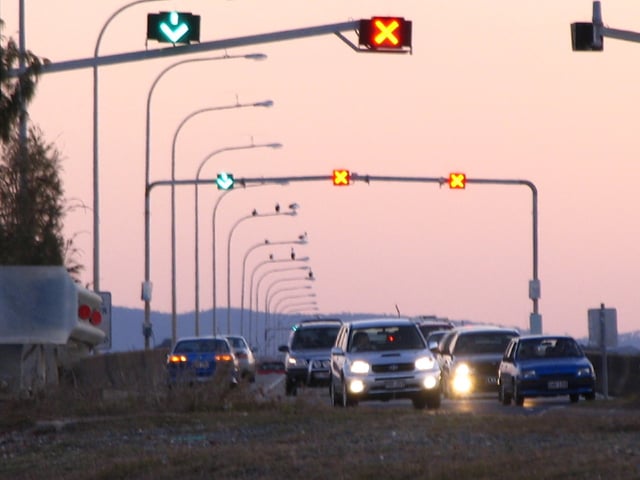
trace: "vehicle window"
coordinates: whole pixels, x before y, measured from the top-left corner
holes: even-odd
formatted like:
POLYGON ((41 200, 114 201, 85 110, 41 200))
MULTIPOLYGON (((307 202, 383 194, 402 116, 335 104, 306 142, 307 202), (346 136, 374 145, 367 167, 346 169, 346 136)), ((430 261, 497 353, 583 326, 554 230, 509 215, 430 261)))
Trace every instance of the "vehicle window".
POLYGON ((488 332, 476 332, 464 334, 459 336, 455 344, 453 353, 457 355, 472 354, 491 354, 504 353, 509 342, 514 336, 513 334, 488 332))
POLYGON ((292 340, 292 344, 291 348, 294 350, 305 349, 330 349, 334 344, 340 327, 321 327, 323 328, 306 327, 295 332, 292 340))
POLYGON ((574 357, 581 357, 585 354, 575 340, 564 338, 554 339, 556 338, 545 338, 528 341, 521 347, 518 358, 523 360, 537 358, 551 358, 574 357))
POLYGON ((401 327, 373 328, 354 329, 352 333, 349 351, 353 352, 364 351, 410 350, 425 349, 424 340, 419 331, 413 326, 399 326, 401 327))
POLYGON ((245 343, 242 338, 234 337, 227 337, 228 340, 232 347, 232 348, 237 349, 245 349, 247 348, 245 343))
POLYGON ((209 352, 226 353, 229 351, 228 344, 222 340, 216 339, 196 339, 192 340, 186 340, 177 343, 174 349, 174 353, 205 353, 209 352))

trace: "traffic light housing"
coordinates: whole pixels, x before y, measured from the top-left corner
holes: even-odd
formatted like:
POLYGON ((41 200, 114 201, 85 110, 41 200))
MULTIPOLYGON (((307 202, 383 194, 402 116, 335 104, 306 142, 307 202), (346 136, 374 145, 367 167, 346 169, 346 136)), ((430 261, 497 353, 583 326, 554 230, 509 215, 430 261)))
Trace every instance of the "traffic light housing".
POLYGON ((234 188, 235 180, 233 174, 222 172, 220 173, 218 173, 216 180, 216 184, 219 190, 230 190, 234 188))
POLYGON ((373 17, 370 19, 361 19, 359 26, 359 45, 362 45, 373 51, 405 51, 405 47, 411 48, 412 44, 412 22, 408 21, 401 17, 373 17))
POLYGON ((339 169, 334 169, 332 175, 332 181, 334 186, 348 186, 351 182, 351 175, 349 170, 339 169))
POLYGON ((164 43, 170 43, 174 44, 181 43, 187 44, 200 41, 200 16, 185 12, 170 11, 147 15, 147 39, 154 40, 164 43))
POLYGON ((466 189, 466 174, 457 172, 455 173, 450 173, 449 175, 448 184, 450 189, 466 189))
POLYGON ((594 24, 586 22, 577 22, 571 24, 572 51, 603 51, 603 40, 602 35, 598 35, 594 24))

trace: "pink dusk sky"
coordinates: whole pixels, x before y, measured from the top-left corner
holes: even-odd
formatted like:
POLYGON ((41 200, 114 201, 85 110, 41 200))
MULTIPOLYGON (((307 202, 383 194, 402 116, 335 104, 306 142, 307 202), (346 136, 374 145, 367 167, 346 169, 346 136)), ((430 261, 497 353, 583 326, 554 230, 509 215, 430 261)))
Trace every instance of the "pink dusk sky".
MULTIPOLYGON (((176 179, 193 179, 202 160, 216 150, 256 143, 282 142, 282 149, 254 148, 215 154, 202 170, 201 178, 213 178, 223 170, 240 177, 329 175, 336 167, 375 176, 444 177, 462 171, 470 178, 529 180, 538 188, 540 309, 544 333, 588 334, 587 311, 603 304, 617 310, 619 333, 640 328, 640 139, 637 119, 640 102, 640 44, 606 38, 603 53, 571 52, 570 23, 591 20, 590 0, 487 1, 361 0, 185 0, 148 2, 124 10, 108 25, 99 48, 102 55, 171 47, 146 40, 146 14, 175 9, 201 15, 201 42, 343 22, 380 15, 402 16, 413 22, 413 53, 404 55, 357 53, 334 35, 254 45, 226 51, 232 56, 263 52, 267 60, 231 59, 188 63, 166 74, 155 88, 151 106, 150 181, 171 179, 172 140, 180 122, 197 110, 273 99, 273 108, 238 108, 202 113, 185 124, 176 140, 176 179)), ((312 290, 320 313, 353 312, 438 316, 528 328, 532 307, 528 286, 532 276, 532 195, 526 186, 474 184, 460 191, 430 183, 362 183, 339 188, 326 181, 234 190, 220 205, 216 219, 218 307, 226 306, 226 247, 233 224, 253 210, 271 214, 275 205, 300 204, 299 215, 250 219, 234 230, 231 256, 232 306, 239 306, 243 257, 256 243, 288 241, 307 231, 309 244, 295 247, 298 257, 307 256, 315 277, 312 290)), ((140 295, 144 272, 145 115, 150 86, 165 67, 190 57, 182 56, 99 68, 100 290, 111 291, 114 306, 143 308, 140 295)), ((80 280, 89 286, 93 282, 92 141, 93 70, 87 69, 42 75, 29 117, 62 153, 64 190, 74 208, 65 219, 65 234, 76 240, 85 269, 80 280)), ((126 1, 25 0, 27 49, 54 62, 92 57, 101 27, 126 1)), ((152 310, 171 311, 170 189, 155 188, 151 197, 151 252, 152 310)), ((177 188, 177 308, 179 314, 194 310, 194 192, 191 186, 177 188)), ((213 186, 200 187, 200 302, 202 310, 212 307, 212 211, 220 192, 213 186)), ((640 31, 640 3, 623 0, 602 1, 603 20, 608 27, 640 31)), ((18 0, 2 0, 3 36, 19 39, 18 0)), ((247 257, 247 276, 272 253, 276 259, 289 257, 290 246, 258 247, 247 257)), ((288 274, 300 276, 291 285, 304 287, 303 272, 288 274)), ((222 56, 224 51, 211 51, 192 58, 222 56)), ((357 44, 355 31, 344 34, 357 44)))

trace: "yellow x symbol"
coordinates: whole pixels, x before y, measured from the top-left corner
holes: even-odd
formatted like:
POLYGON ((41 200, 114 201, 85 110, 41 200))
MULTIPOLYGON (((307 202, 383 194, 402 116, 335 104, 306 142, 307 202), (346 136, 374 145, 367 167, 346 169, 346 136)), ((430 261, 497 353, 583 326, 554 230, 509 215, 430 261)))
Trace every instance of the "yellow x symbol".
POLYGON ((452 189, 464 189, 466 186, 466 175, 463 173, 450 173, 449 178, 449 187, 452 189))
POLYGON ((392 19, 387 26, 381 19, 376 19, 374 23, 376 28, 378 32, 374 37, 374 43, 377 45, 381 45, 385 43, 389 43, 394 46, 398 45, 399 41, 398 37, 394 33, 400 26, 397 20, 392 19))
POLYGON ((350 174, 349 170, 334 170, 333 173, 333 184, 337 186, 349 185, 350 181, 350 174))

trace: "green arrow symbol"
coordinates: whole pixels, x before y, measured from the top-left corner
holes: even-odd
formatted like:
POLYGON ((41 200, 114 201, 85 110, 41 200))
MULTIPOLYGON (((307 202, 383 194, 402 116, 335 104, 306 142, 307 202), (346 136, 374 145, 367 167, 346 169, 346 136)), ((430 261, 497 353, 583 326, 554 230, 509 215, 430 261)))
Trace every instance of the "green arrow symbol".
POLYGON ((233 175, 232 175, 225 173, 219 173, 216 180, 216 183, 219 189, 223 190, 227 190, 233 187, 234 181, 233 175))
POLYGON ((181 38, 189 31, 189 27, 185 22, 179 23, 179 17, 178 12, 173 11, 169 15, 169 22, 171 26, 164 22, 160 23, 160 29, 165 36, 173 43, 175 43, 181 38))

